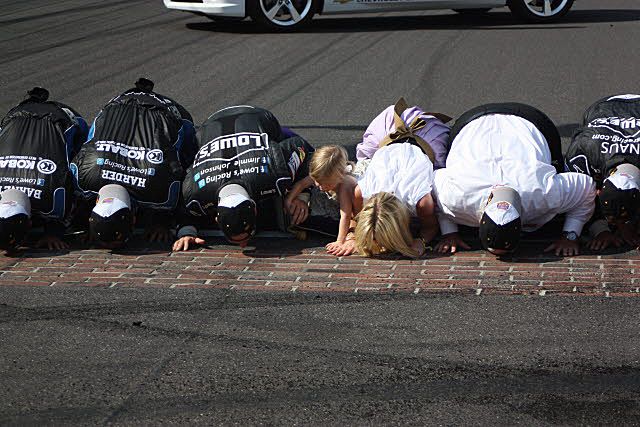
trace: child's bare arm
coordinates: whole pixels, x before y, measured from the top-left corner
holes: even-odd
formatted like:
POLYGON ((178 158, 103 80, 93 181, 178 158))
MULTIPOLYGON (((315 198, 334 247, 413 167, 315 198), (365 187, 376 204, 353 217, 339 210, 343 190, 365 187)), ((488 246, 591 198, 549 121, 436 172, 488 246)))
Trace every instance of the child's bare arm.
POLYGON ((343 243, 345 240, 349 231, 352 220, 353 208, 352 196, 353 190, 357 182, 353 177, 347 175, 341 184, 338 195, 338 200, 340 208, 340 216, 339 229, 337 241, 343 243))

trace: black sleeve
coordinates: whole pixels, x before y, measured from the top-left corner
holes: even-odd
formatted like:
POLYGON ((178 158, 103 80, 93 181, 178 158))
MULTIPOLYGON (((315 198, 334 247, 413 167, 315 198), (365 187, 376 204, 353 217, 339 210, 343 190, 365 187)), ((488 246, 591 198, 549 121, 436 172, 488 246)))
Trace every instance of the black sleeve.
POLYGON ((43 224, 44 230, 44 236, 53 236, 58 238, 62 240, 64 237, 66 228, 64 223, 62 221, 54 219, 45 219, 43 224))
POLYGON ((315 149, 305 140, 299 136, 293 136, 295 137, 288 138, 280 142, 279 145, 283 153, 285 161, 286 161, 289 167, 294 183, 307 177, 309 173, 309 163, 315 149))
POLYGON ((215 210, 209 209, 206 213, 197 202, 193 201, 189 204, 185 203, 185 199, 181 198, 179 202, 178 207, 175 212, 177 238, 189 235, 196 236, 198 235, 198 229, 202 229, 215 228, 215 210))
POLYGON ((594 238, 603 231, 611 231, 611 226, 608 225, 606 219, 602 213, 598 197, 596 197, 595 209, 593 214, 591 218, 585 223, 584 229, 588 230, 591 238, 594 238))
POLYGON ((146 228, 153 226, 163 226, 169 228, 175 223, 175 219, 176 215, 174 211, 169 211, 149 209, 142 216, 143 218, 142 225, 146 228))
POLYGON ((593 177, 593 172, 591 168, 592 159, 590 159, 590 153, 585 150, 580 140, 574 139, 567 149, 565 156, 565 169, 569 172, 576 172, 586 174, 593 177))

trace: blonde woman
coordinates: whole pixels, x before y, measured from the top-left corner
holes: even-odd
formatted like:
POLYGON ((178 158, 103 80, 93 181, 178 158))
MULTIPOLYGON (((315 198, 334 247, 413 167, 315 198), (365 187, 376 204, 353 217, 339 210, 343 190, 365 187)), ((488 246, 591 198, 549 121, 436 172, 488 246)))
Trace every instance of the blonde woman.
POLYGON ((355 243, 358 250, 363 256, 373 256, 388 252, 397 252, 409 257, 416 257, 422 254, 426 245, 422 240, 413 238, 409 229, 410 219, 409 209, 396 197, 392 194, 387 192, 380 192, 370 198, 364 206, 357 218, 357 224, 355 234, 355 243))
POLYGON ((334 145, 327 145, 316 150, 309 164, 309 176, 296 183, 286 197, 285 202, 287 210, 303 189, 316 185, 321 191, 326 192, 337 199, 340 209, 340 219, 337 240, 326 245, 327 252, 331 254, 339 250, 346 239, 349 232, 349 228, 352 218, 353 207, 351 197, 357 182, 349 172, 353 165, 348 160, 347 152, 343 147, 334 145))
POLYGON ((415 257, 425 253, 427 245, 438 233, 438 226, 434 211, 434 202, 431 195, 433 179, 433 166, 427 155, 415 144, 406 143, 393 143, 376 151, 369 166, 354 188, 352 199, 354 212, 358 212, 354 234, 349 233, 344 242, 334 254, 339 256, 348 255, 357 250, 367 256, 388 252, 398 252, 406 256, 415 257), (409 222, 411 216, 417 216, 420 221, 420 236, 415 239, 410 235, 409 222))

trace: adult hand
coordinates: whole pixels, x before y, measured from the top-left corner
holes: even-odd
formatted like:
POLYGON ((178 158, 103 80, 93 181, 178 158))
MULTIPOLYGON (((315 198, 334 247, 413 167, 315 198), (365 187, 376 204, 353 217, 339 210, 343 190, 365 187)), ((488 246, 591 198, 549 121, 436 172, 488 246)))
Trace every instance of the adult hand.
POLYGON ((50 235, 44 235, 36 244, 36 248, 42 248, 46 247, 50 250, 64 250, 69 249, 69 245, 58 237, 50 235))
POLYGON ((558 256, 562 255, 565 256, 573 256, 579 254, 579 240, 572 241, 562 237, 547 247, 543 252, 555 251, 555 255, 558 256))
POLYGON ((455 253, 458 249, 458 247, 465 249, 470 249, 470 246, 464 242, 457 232, 449 233, 450 234, 443 235, 441 239, 435 247, 434 251, 441 253, 455 253))
POLYGON ((194 236, 184 236, 175 241, 172 248, 173 251, 184 251, 189 250, 190 244, 191 246, 202 245, 206 242, 204 239, 194 236))
POLYGON ((337 249, 332 251, 328 250, 327 251, 328 253, 333 255, 336 256, 346 256, 350 255, 356 251, 356 247, 355 240, 346 240, 345 242, 340 245, 337 249))
POLYGON ((307 219, 309 210, 307 203, 297 198, 292 200, 289 206, 284 205, 288 212, 292 217, 292 221, 295 225, 299 224, 303 222, 307 219))
POLYGON ((623 244, 623 240, 609 231, 603 231, 594 238, 589 241, 586 245, 589 249, 596 251, 603 250, 612 245, 619 247, 623 244))
POLYGON ((284 200, 284 204, 286 212, 290 212, 292 209, 292 204, 293 198, 289 196, 292 193, 288 193, 284 200))
POLYGON ((152 225, 147 227, 144 234, 145 239, 151 242, 169 242, 172 237, 172 234, 170 230, 167 226, 159 225, 152 225))
POLYGON ((617 226, 615 235, 619 238, 625 243, 629 245, 636 246, 640 245, 640 237, 637 232, 635 228, 633 223, 627 223, 625 224, 621 224, 617 226))

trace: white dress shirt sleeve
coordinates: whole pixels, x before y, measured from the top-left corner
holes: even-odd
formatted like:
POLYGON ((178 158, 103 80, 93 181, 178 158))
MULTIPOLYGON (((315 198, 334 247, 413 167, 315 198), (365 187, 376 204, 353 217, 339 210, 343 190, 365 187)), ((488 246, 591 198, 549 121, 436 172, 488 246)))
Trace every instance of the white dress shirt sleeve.
POLYGON ((458 226, 451 217, 441 212, 437 213, 437 219, 439 224, 441 235, 445 235, 458 232, 458 226))
POLYGON ((573 172, 569 172, 554 175, 554 185, 558 185, 561 190, 560 195, 561 199, 561 211, 558 213, 566 213, 563 231, 571 232, 572 231, 580 235, 585 224, 591 217, 594 211, 595 207, 596 188, 593 179, 587 175, 573 172))

